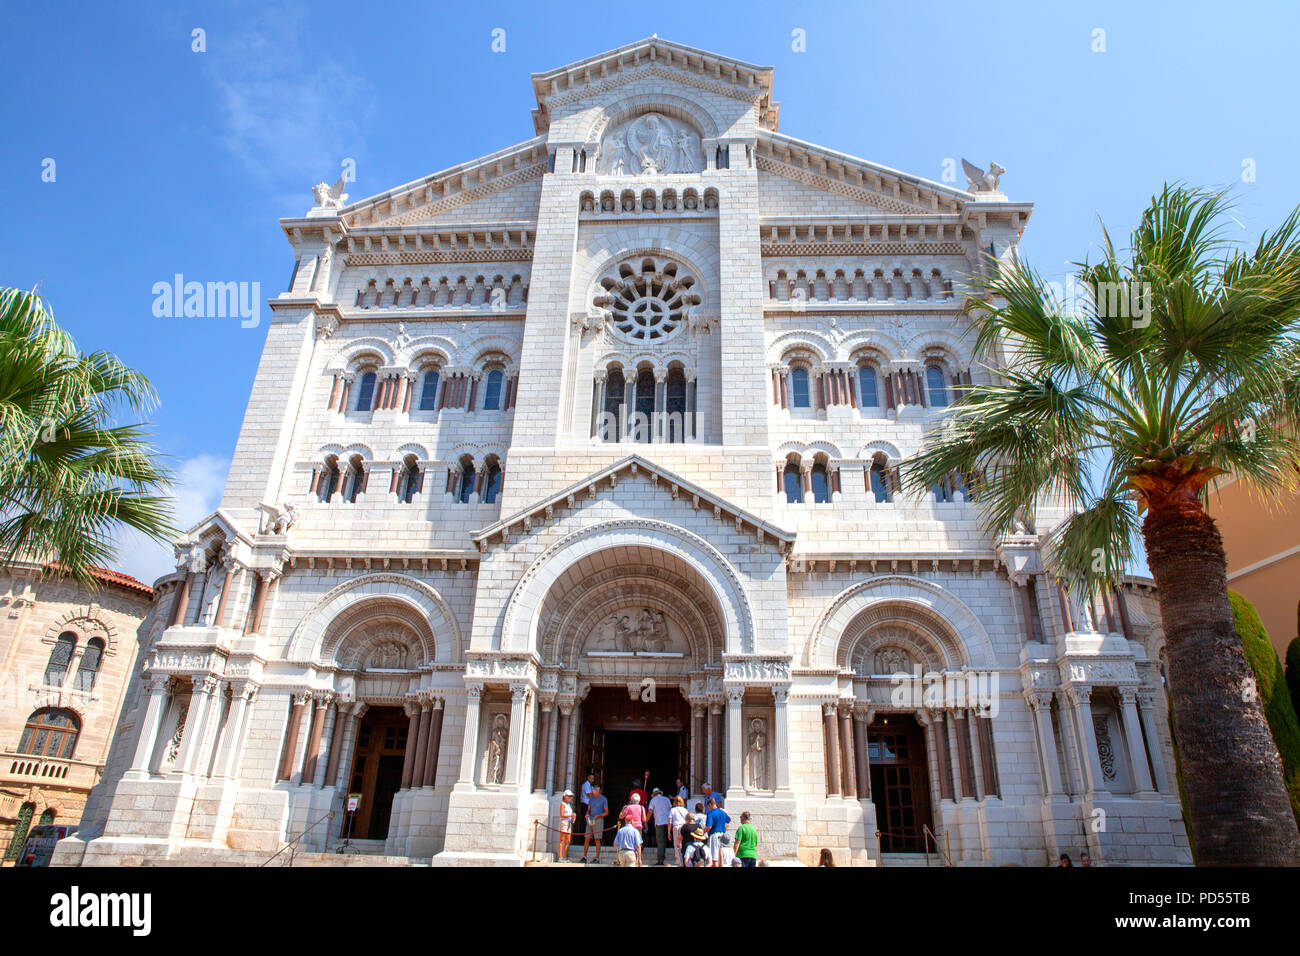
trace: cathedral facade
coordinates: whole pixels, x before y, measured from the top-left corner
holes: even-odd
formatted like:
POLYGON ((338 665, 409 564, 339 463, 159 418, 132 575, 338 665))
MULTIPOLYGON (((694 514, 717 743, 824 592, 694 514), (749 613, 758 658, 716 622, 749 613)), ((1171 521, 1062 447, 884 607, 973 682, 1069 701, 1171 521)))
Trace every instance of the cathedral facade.
POLYGON ((980 530, 975 488, 957 474, 919 499, 900 492, 896 468, 967 385, 987 379, 999 356, 973 356, 964 283, 1015 249, 1032 209, 1000 192, 1001 166, 973 172, 964 188, 906 174, 779 133, 772 70, 654 38, 535 76, 532 139, 359 201, 322 184, 307 215, 281 222, 296 262, 289 290, 279 295, 220 509, 184 536, 176 573, 162 579, 108 767, 75 840, 60 845, 59 862, 134 863, 154 858, 259 861, 291 841, 304 852, 348 847, 433 864, 516 863, 553 852, 559 795, 593 774, 617 809, 634 783, 722 792, 732 820, 751 812, 766 862, 813 862, 824 847, 842 864, 1043 865, 1065 851, 1112 863, 1189 863, 1160 674, 1161 628, 1148 581, 1088 600, 1061 593, 1050 571, 1043 534, 1063 515, 1041 512, 1004 537, 980 530))

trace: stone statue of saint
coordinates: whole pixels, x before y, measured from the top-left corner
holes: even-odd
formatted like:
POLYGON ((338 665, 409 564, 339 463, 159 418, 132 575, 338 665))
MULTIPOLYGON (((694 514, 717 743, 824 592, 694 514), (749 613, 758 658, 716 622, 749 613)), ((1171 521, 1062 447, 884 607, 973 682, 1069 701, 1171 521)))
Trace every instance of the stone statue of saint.
POLYGON ((749 726, 747 759, 748 779, 747 787, 751 790, 767 790, 767 737, 764 720, 760 718, 753 718, 749 726))
POLYGON ((487 751, 485 758, 486 776, 486 782, 490 784, 499 784, 503 781, 508 735, 508 718, 503 714, 497 714, 494 719, 487 751))

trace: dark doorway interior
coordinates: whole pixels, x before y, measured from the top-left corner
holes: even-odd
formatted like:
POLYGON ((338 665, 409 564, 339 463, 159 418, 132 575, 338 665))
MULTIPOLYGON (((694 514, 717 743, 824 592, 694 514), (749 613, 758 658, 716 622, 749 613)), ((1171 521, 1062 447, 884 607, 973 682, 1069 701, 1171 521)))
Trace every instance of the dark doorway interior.
POLYGON ((912 715, 891 714, 872 722, 868 731, 872 796, 875 804, 882 851, 896 853, 923 852, 925 840, 922 826, 931 825, 925 745, 922 731, 912 715))
MULTIPOLYGON (((400 786, 409 725, 409 719, 400 707, 371 707, 366 713, 358 726, 348 792, 361 794, 360 806, 352 821, 350 834, 353 839, 386 839, 388 831, 393 798, 400 786)), ((340 835, 348 835, 348 816, 345 812, 340 829, 340 835)))
POLYGON ((565 784, 576 791, 588 772, 595 773, 596 781, 606 790, 614 816, 627 800, 634 780, 641 782, 647 769, 650 773, 647 790, 657 786, 670 795, 679 774, 685 779, 689 761, 689 707, 676 688, 658 688, 650 701, 632 696, 625 685, 617 687, 596 687, 591 690, 582 706, 577 767, 572 781, 565 784))

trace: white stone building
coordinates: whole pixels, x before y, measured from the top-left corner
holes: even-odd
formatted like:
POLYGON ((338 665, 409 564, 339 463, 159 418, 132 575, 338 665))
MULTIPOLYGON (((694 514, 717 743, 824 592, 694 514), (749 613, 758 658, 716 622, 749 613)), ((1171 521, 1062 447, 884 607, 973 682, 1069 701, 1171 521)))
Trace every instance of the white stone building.
POLYGON ((355 203, 318 186, 316 208, 281 224, 297 259, 289 290, 279 296, 220 510, 186 535, 177 574, 164 578, 108 770, 63 861, 137 862, 147 857, 261 859, 297 835, 308 850, 339 844, 344 793, 363 794, 351 834, 397 858, 518 863, 533 852, 534 820, 555 824, 558 794, 593 770, 618 808, 635 778, 723 790, 731 817, 753 813, 765 861, 813 861, 824 846, 843 864, 904 862, 936 843, 957 863, 1039 865, 1085 848, 1105 862, 1189 862, 1157 663, 1161 631, 1148 587, 1064 607, 1031 531, 998 540, 982 532, 960 480, 915 501, 896 493, 893 464, 919 448, 927 422, 985 367, 971 358, 961 279, 1015 246, 1032 210, 980 178, 963 191, 780 134, 771 70, 654 38, 534 76, 533 138, 355 203), (892 675, 917 672, 986 692, 976 697, 921 695, 892 675))

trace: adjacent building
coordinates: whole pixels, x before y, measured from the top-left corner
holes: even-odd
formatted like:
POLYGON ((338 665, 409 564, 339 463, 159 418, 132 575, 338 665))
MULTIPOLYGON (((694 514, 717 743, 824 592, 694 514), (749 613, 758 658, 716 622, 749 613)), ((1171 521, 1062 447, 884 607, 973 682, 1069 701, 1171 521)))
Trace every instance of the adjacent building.
POLYGON ((942 850, 954 863, 1036 865, 1085 848, 1104 862, 1188 862, 1157 660, 1162 637, 1149 586, 1137 581, 1091 602, 1059 592, 1043 552, 1056 511, 1028 516, 1013 536, 982 532, 968 478, 955 474, 918 500, 899 494, 896 464, 920 447, 927 427, 1001 356, 972 356, 962 277, 993 267, 1017 245, 1032 208, 1001 193, 997 164, 962 185, 931 181, 780 133, 771 69, 654 38, 534 76, 533 134, 518 144, 360 200, 321 184, 308 214, 281 222, 296 262, 289 289, 278 298, 221 506, 179 542, 177 573, 163 577, 108 768, 78 839, 62 844, 58 860, 134 864, 150 858, 261 860, 292 839, 307 850, 334 847, 345 834, 377 853, 438 864, 519 863, 532 852, 535 820, 555 822, 559 794, 594 773, 617 806, 635 781, 724 793, 730 814, 753 813, 768 862, 811 862, 827 847, 841 864, 909 863, 942 850), (361 795, 356 814, 342 813, 346 793, 361 795))
POLYGON ((137 659, 137 630, 153 605, 152 589, 126 574, 103 570, 93 572, 99 588, 92 590, 58 573, 56 568, 18 561, 0 572, 0 841, 5 866, 17 862, 30 826, 41 824, 78 824, 88 794, 101 778, 127 686, 137 659))

